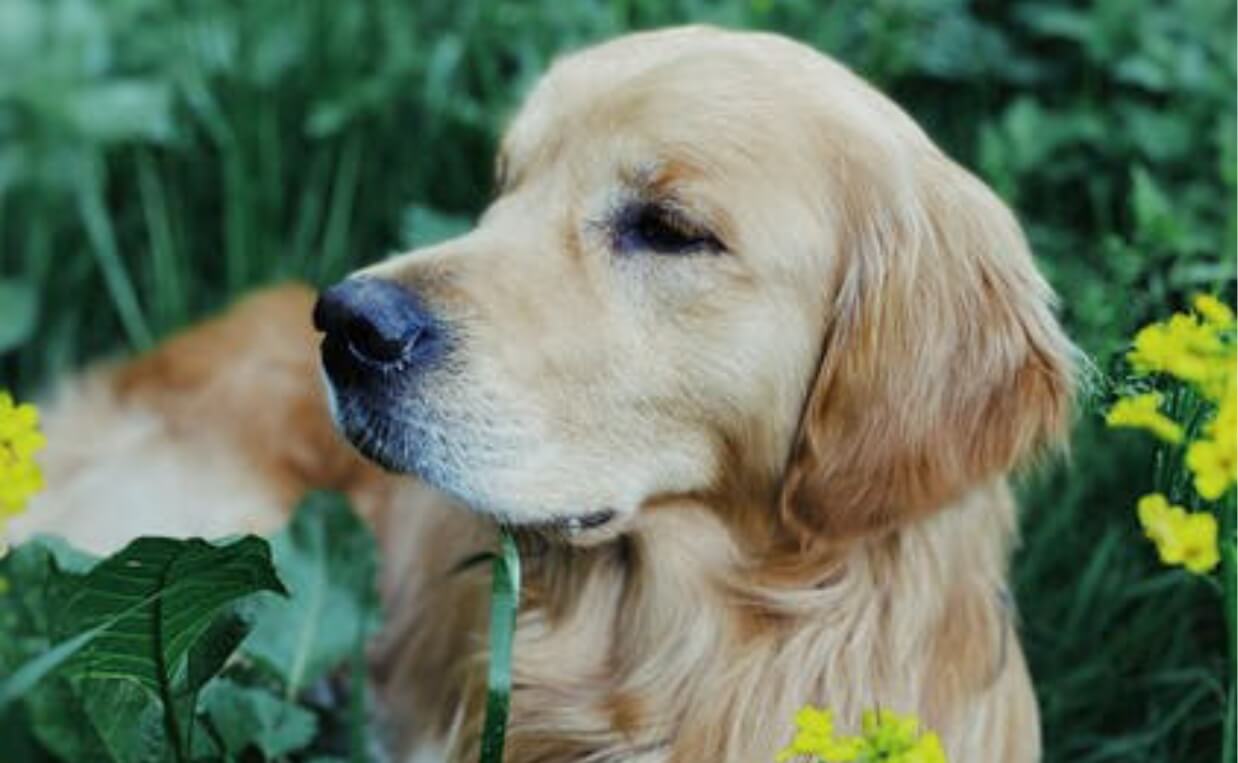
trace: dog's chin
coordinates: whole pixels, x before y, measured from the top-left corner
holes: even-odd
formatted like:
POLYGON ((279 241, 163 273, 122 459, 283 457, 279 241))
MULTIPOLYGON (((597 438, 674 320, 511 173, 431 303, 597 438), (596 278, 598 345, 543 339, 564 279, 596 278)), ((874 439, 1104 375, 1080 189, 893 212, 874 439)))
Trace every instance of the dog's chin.
POLYGON ((342 393, 325 377, 330 412, 336 428, 361 455, 389 472, 417 477, 436 489, 454 497, 474 511, 491 518, 501 525, 578 545, 591 545, 614 537, 624 523, 620 511, 607 507, 541 517, 537 510, 517 512, 479 495, 467 485, 485 480, 469 480, 458 465, 454 468, 435 459, 428 444, 429 436, 418 437, 417 431, 423 429, 395 419, 362 395, 342 393))
POLYGON ((383 441, 361 435, 350 435, 347 430, 341 427, 342 432, 353 447, 364 457, 388 472, 398 474, 421 476, 411 464, 407 463, 405 458, 386 445, 383 441))

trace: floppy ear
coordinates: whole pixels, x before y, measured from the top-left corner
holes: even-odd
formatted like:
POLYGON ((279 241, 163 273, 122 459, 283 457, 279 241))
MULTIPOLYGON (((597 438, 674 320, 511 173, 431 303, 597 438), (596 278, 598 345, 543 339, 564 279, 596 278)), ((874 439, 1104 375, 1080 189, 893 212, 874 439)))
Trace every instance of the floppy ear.
POLYGON ((969 489, 1006 472, 1042 446, 1062 439, 1069 425, 1074 350, 1052 316, 1053 293, 1036 270, 1019 226, 1004 205, 980 182, 934 150, 897 180, 871 176, 839 212, 843 232, 838 283, 834 291, 820 366, 806 403, 781 490, 782 519, 801 537, 842 538, 885 529, 948 504, 969 489))

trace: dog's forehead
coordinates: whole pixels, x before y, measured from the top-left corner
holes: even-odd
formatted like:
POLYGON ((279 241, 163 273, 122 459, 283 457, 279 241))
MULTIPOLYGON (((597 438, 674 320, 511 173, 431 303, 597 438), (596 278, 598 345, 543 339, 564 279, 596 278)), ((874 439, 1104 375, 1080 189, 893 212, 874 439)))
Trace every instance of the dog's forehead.
POLYGON ((618 144, 635 151, 647 151, 704 168, 739 170, 743 164, 756 171, 771 171, 780 157, 800 165, 822 144, 818 137, 827 128, 838 138, 875 124, 904 119, 900 111, 835 61, 805 46, 774 35, 724 31, 706 27, 687 27, 628 35, 559 59, 532 91, 510 125, 501 145, 501 163, 519 175, 534 165, 550 163, 574 148, 589 156, 623 154, 605 151, 600 143, 618 144))

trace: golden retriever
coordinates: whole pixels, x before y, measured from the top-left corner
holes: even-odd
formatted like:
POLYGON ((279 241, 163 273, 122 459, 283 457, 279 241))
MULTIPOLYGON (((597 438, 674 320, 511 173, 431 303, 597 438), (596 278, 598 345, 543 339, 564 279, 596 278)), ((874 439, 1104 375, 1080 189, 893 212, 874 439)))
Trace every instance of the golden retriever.
POLYGON ((1006 477, 1016 465, 1062 437, 1069 419, 1074 351, 1052 316, 1052 297, 1009 210, 978 180, 948 159, 899 108, 829 57, 775 35, 690 27, 630 35, 559 60, 530 95, 502 141, 495 199, 468 235, 380 262, 325 292, 313 308, 327 384, 322 384, 309 290, 292 286, 264 293, 130 363, 101 368, 70 384, 48 413, 47 490, 16 531, 50 528, 99 550, 141 533, 202 534, 271 529, 307 487, 345 489, 373 524, 385 552, 383 587, 391 620, 373 656, 391 748, 396 760, 475 760, 483 705, 488 568, 459 568, 460 561, 492 546, 495 519, 520 531, 527 581, 517 634, 509 761, 768 761, 790 740, 794 711, 807 702, 832 708, 847 728, 869 707, 916 713, 937 733, 955 763, 1038 760, 1038 715, 1005 584, 1016 519, 1006 477), (384 472, 358 457, 334 431, 338 430, 384 472))

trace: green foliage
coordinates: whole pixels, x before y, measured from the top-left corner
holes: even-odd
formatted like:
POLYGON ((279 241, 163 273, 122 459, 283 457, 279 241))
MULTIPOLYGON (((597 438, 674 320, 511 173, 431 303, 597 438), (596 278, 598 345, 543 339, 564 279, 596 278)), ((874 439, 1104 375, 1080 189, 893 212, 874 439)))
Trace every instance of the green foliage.
POLYGON ((18 346, 28 338, 35 328, 36 306, 36 296, 34 290, 18 279, 0 279, 0 352, 8 351, 18 346))
MULTIPOLYGON (((1194 290, 1233 293, 1235 262, 1235 8, 1224 0, 971 1, 967 0, 589 0, 565 3, 548 0, 267 0, 251 3, 153 0, 0 0, 0 384, 24 392, 102 353, 142 347, 259 283, 296 276, 321 285, 404 245, 431 243, 459 230, 488 199, 494 143, 518 98, 557 52, 635 28, 695 20, 785 32, 833 54, 887 90, 956 158, 994 186, 1015 207, 1061 301, 1065 325, 1104 373, 1122 370, 1118 358, 1136 327, 1179 309, 1194 290)), ((1024 636, 1043 709, 1048 761, 1213 761, 1222 742, 1224 643, 1215 592, 1160 569, 1140 535, 1131 507, 1153 485, 1152 452, 1143 442, 1099 427, 1096 409, 1114 395, 1102 372, 1075 433, 1072 462, 1043 472, 1024 487, 1024 541, 1014 571, 1024 636)))
POLYGON ((295 595, 289 598, 265 597, 256 602, 250 613, 257 626, 246 644, 246 652, 278 678, 290 698, 363 649, 366 639, 378 631, 379 619, 375 586, 377 548, 366 526, 348 509, 346 501, 336 494, 318 493, 306 498, 286 531, 272 539, 273 552, 282 578, 295 595))
POLYGON ((196 694, 211 673, 201 669, 204 664, 217 670, 223 662, 210 656, 225 650, 218 644, 224 632, 210 626, 219 613, 240 598, 260 590, 281 591, 264 541, 250 537, 220 547, 198 540, 140 539, 83 573, 63 572, 47 548, 35 542, 16 550, 5 564, 5 576, 24 601, 9 623, 12 640, 45 640, 48 644, 44 653, 5 667, 8 676, 0 686, 0 713, 16 700, 24 699, 36 733, 47 747, 68 760, 104 760, 187 759, 193 735, 192 709, 196 694))
POLYGON ((316 715, 264 689, 247 687, 221 678, 212 684, 201 698, 202 710, 228 756, 239 756, 253 747, 267 759, 275 759, 306 747, 312 740, 317 730, 316 715))
MULTIPOLYGON (((288 528, 268 542, 252 537, 222 544, 154 538, 141 538, 106 560, 89 560, 53 540, 39 539, 18 547, 0 563, 0 574, 9 586, 0 613, 0 755, 11 761, 102 761, 276 760, 293 753, 348 751, 350 746, 322 735, 316 707, 307 707, 303 689, 312 683, 329 682, 329 672, 349 663, 366 636, 377 628, 374 539, 338 495, 314 494, 307 497, 288 528), (271 637, 274 630, 293 634, 289 640, 271 637)), ((361 713, 350 713, 351 734, 363 742, 367 733, 361 713)))

